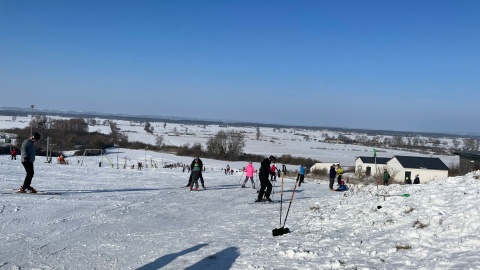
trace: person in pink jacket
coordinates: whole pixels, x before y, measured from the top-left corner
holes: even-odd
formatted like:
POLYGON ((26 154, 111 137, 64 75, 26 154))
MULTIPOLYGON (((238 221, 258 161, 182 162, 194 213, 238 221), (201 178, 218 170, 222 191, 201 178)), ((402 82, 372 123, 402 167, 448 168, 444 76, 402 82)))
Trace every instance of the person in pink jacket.
POLYGON ((245 184, 246 184, 249 178, 251 178, 250 179, 252 183, 252 187, 255 188, 255 185, 253 177, 255 170, 253 166, 252 162, 249 162, 249 163, 245 169, 244 170, 245 174, 246 172, 246 177, 242 186, 242 188, 245 188, 245 184))

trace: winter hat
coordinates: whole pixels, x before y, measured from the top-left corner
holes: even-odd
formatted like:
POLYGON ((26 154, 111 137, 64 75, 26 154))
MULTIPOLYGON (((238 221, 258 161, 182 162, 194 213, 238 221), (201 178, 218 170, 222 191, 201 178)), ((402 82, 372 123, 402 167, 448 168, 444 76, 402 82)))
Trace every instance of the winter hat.
POLYGON ((272 154, 269 158, 270 161, 276 162, 276 159, 272 154))
POLYGON ((32 135, 35 139, 35 140, 39 141, 37 140, 40 140, 41 137, 39 133, 37 132, 33 132, 32 135))

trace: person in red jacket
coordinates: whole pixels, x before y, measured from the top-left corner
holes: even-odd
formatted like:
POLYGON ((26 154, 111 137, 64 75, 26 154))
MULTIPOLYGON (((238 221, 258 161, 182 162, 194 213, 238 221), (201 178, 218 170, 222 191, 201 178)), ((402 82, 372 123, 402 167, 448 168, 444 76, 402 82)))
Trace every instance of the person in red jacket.
POLYGON ((11 158, 12 160, 16 160, 16 154, 17 156, 16 150, 17 149, 13 148, 11 150, 11 158))

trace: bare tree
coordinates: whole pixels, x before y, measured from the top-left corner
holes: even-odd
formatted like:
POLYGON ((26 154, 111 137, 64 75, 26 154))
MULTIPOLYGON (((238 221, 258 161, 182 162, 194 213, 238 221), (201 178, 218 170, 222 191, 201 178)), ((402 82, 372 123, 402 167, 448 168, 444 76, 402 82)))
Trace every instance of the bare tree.
POLYGON ((242 153, 245 146, 245 140, 244 136, 241 132, 235 131, 226 131, 220 130, 215 136, 210 138, 207 142, 207 153, 212 156, 218 158, 225 158, 231 160, 236 158, 242 153))
POLYGON ((458 148, 460 144, 460 140, 459 142, 458 138, 453 138, 452 141, 453 145, 455 149, 459 149, 458 148))
POLYGON ((256 140, 259 140, 261 136, 260 128, 258 127, 256 127, 256 140))
POLYGON ((391 142, 393 146, 400 147, 404 145, 404 137, 400 135, 395 135, 394 137, 393 135, 391 142))
POLYGON ((155 143, 158 147, 162 147, 164 141, 164 137, 161 135, 157 135, 155 139, 155 143))
POLYGON ((463 150, 464 151, 472 151, 476 150, 477 145, 476 140, 475 140, 472 138, 463 138, 464 145, 463 150))

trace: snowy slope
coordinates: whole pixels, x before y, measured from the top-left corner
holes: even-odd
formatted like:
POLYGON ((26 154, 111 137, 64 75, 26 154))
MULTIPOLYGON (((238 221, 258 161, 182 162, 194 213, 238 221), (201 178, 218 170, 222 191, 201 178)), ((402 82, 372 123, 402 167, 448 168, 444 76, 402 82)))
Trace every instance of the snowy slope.
MULTIPOLYGON (((327 181, 314 181, 307 178, 307 183, 298 188, 293 200, 286 224, 293 232, 273 238, 272 229, 279 228, 284 219, 294 186, 292 178, 286 177, 282 217, 280 217, 280 204, 253 203, 257 193, 251 188, 240 189, 241 173, 226 176, 221 169, 226 163, 222 161, 206 160, 209 166, 204 174, 207 190, 192 192, 180 187, 187 183, 188 175, 179 168, 167 169, 150 167, 141 171, 108 166, 98 167, 98 157, 90 157, 85 166, 48 164, 40 157, 35 163, 35 175, 32 186, 47 193, 42 195, 16 194, 14 190, 23 183, 24 171, 20 162, 9 160, 7 156, 0 156, 0 217, 2 221, 0 239, 0 269, 264 269, 480 269, 480 263, 478 230, 480 226, 479 207, 479 172, 462 177, 448 178, 426 185, 420 185, 379 187, 379 193, 396 195, 407 194, 411 196, 378 197, 376 186, 353 187, 346 193, 328 191, 327 181)), ((164 161, 190 163, 192 158, 149 152, 147 158, 159 162, 164 161)), ((145 151, 120 149, 120 156, 144 158, 145 151)), ((280 189, 277 181, 273 199, 280 200, 280 189)), ((116 160, 117 153, 115 149, 110 155, 110 160, 116 160)))

